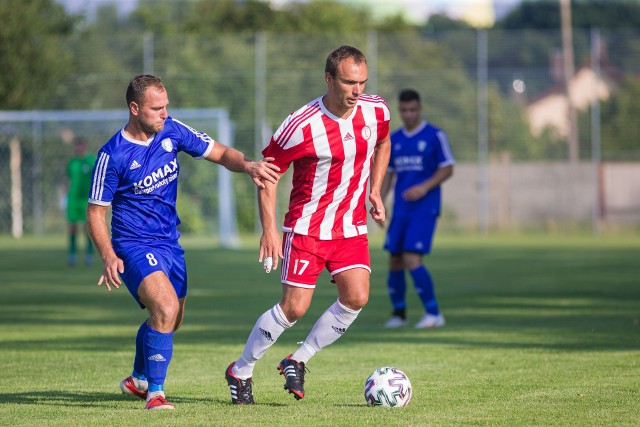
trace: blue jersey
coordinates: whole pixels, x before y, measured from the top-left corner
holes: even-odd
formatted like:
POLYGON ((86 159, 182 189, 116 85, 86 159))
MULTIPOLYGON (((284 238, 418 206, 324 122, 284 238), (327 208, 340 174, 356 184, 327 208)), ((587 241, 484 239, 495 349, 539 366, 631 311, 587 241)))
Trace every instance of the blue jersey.
POLYGON ((444 131, 423 121, 416 129, 409 133, 403 127, 391 134, 391 141, 392 145, 389 166, 389 171, 396 173, 396 182, 394 190, 394 199, 393 216, 400 216, 422 214, 439 215, 441 207, 441 193, 440 186, 433 188, 422 198, 416 201, 405 201, 402 197, 402 193, 409 188, 425 181, 431 177, 439 168, 454 164, 455 162, 444 131))
POLYGON ((114 135, 99 151, 93 171, 89 202, 97 205, 112 206, 111 232, 114 246, 130 243, 152 244, 164 241, 176 241, 179 237, 177 226, 180 222, 176 211, 177 179, 179 175, 178 152, 183 151, 198 159, 206 157, 212 149, 214 142, 207 134, 199 132, 179 121, 168 117, 165 121, 163 130, 146 141, 138 141, 126 136, 123 129, 114 135))

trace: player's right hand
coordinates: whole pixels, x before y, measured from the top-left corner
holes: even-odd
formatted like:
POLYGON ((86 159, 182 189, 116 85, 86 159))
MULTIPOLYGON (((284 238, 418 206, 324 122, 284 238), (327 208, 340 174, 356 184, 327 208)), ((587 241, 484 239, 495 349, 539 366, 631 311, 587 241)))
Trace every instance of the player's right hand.
POLYGON ((275 159, 272 157, 267 157, 259 161, 250 162, 248 168, 247 172, 258 188, 265 188, 264 181, 270 182, 274 184, 278 182, 280 176, 279 172, 280 168, 276 165, 272 163, 275 159))
POLYGON ((103 273, 100 278, 98 282, 98 286, 101 286, 103 282, 110 293, 112 284, 117 289, 121 283, 119 274, 124 273, 124 265, 122 260, 116 256, 115 256, 104 261, 104 268, 103 273))
POLYGON ((266 273, 268 273, 272 270, 276 270, 278 266, 279 258, 282 259, 282 247, 279 235, 277 232, 273 232, 269 233, 263 232, 260 241, 260 249, 258 262, 263 263, 263 267, 266 273))

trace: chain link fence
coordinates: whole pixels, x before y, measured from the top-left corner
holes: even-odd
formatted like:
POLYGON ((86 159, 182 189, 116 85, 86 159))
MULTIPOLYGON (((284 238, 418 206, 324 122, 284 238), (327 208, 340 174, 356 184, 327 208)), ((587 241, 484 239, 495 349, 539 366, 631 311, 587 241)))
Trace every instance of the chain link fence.
MULTIPOLYGON (((632 30, 597 30, 574 33, 575 71, 567 88, 559 66, 562 62, 561 34, 554 31, 525 31, 463 30, 444 33, 275 34, 267 33, 206 36, 120 33, 98 38, 86 38, 76 35, 59 40, 73 55, 72 73, 56 87, 44 110, 121 110, 126 114, 124 95, 128 83, 135 74, 152 73, 162 77, 169 92, 170 110, 214 108, 229 111, 236 148, 256 158, 274 130, 288 114, 325 91, 324 62, 329 51, 342 44, 356 45, 368 55, 369 75, 366 92, 382 95, 392 110, 392 128, 401 127, 396 98, 401 89, 411 87, 422 93, 424 118, 445 130, 457 161, 454 177, 444 184, 443 227, 483 231, 533 228, 547 230, 562 227, 593 228, 625 226, 637 227, 640 221, 640 146, 632 132, 622 132, 634 123, 623 120, 633 112, 611 112, 607 105, 632 87, 640 68, 640 31, 632 30), (570 158, 568 129, 573 125, 577 130, 578 158, 570 158), (576 108, 576 120, 571 122, 568 106, 576 108)), ((22 197, 20 212, 24 233, 63 233, 65 228, 65 214, 62 208, 67 163, 72 154, 71 136, 83 136, 94 153, 126 120, 105 119, 94 121, 19 122, 6 119, 0 120, 0 234, 11 233, 16 221, 15 190, 18 186, 22 197), (19 184, 10 164, 17 140, 20 149, 19 184)), ((218 234, 219 204, 215 167, 181 159, 180 210, 186 232, 218 234)), ((254 232, 258 221, 254 183, 235 173, 228 183, 235 195, 234 212, 240 232, 254 232)), ((208 121, 192 121, 173 115, 194 127, 219 137, 208 121)), ((282 187, 279 211, 284 214, 288 192, 282 187)))

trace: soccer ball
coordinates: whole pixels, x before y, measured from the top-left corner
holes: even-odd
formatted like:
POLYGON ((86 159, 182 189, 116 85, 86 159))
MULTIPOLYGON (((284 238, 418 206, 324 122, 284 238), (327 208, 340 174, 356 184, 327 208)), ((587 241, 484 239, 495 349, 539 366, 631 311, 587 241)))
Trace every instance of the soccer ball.
POLYGON ((398 369, 391 367, 383 367, 377 369, 367 378, 364 388, 364 394, 368 406, 397 407, 403 407, 407 405, 411 399, 412 395, 412 387, 410 381, 405 373, 398 369))

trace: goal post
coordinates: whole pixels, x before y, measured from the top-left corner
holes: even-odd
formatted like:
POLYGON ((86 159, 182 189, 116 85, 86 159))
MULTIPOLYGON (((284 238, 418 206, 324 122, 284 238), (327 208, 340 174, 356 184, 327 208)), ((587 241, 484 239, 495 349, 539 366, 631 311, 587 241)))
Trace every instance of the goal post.
MULTIPOLYGON (((69 157, 71 141, 75 135, 91 135, 91 149, 97 149, 125 124, 128 119, 128 112, 123 110, 33 110, 29 111, 0 111, 0 150, 11 151, 11 156, 0 159, 0 188, 12 188, 11 195, 0 197, 11 201, 10 206, 0 205, 0 218, 11 218, 11 224, 0 223, 0 233, 11 231, 14 236, 21 236, 23 224, 29 224, 29 230, 35 234, 41 234, 49 230, 64 227, 64 216, 57 205, 58 189, 66 179, 66 161, 69 157), (14 162, 22 158, 22 167, 14 162), (12 171, 3 175, 2 170, 12 171), (18 185, 19 194, 13 186, 18 185), (19 145, 11 141, 20 141, 19 145)), ((240 245, 237 223, 232 173, 223 167, 217 167, 217 232, 219 244, 226 247, 236 247, 240 245)), ((227 146, 234 146, 234 128, 226 109, 211 108, 207 109, 171 109, 171 115, 197 129, 207 133, 215 140, 227 146)))

